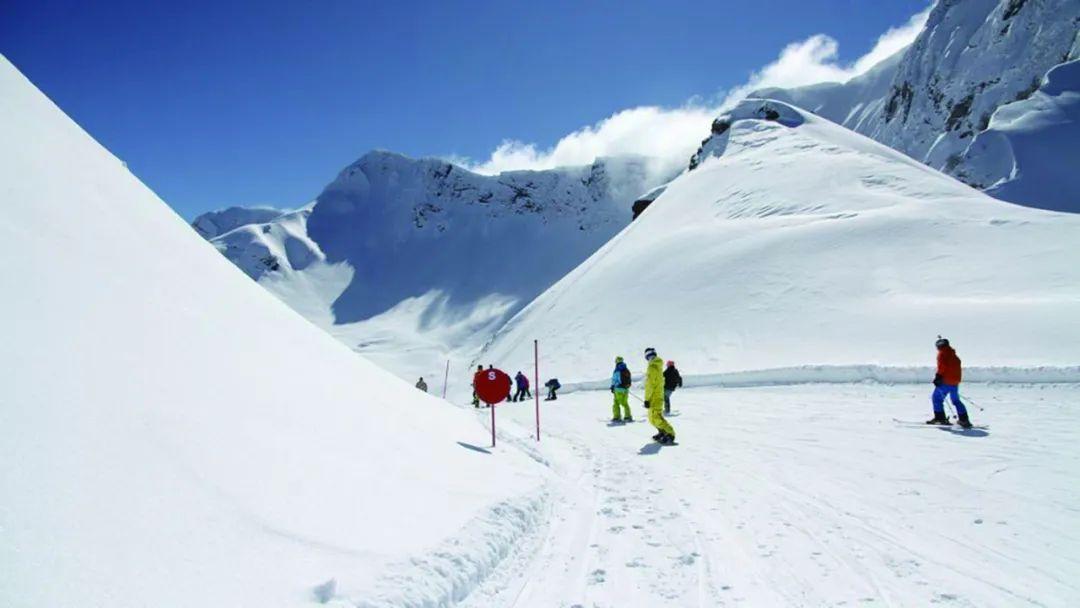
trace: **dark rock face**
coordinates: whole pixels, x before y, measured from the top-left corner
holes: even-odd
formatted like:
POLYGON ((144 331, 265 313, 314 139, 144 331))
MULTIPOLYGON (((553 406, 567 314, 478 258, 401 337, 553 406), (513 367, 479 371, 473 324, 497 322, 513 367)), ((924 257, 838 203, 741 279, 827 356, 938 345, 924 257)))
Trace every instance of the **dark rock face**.
POLYGON ((891 122, 901 108, 903 108, 903 121, 906 121, 909 114, 914 97, 914 92, 909 82, 905 81, 899 86, 894 85, 889 98, 886 103, 884 109, 885 118, 886 122, 891 122))
POLYGON ((1026 4, 1027 0, 1009 0, 1009 1, 1002 15, 1002 21, 1007 21, 1018 14, 1023 6, 1026 4))
POLYGON ((637 219, 639 215, 645 211, 653 201, 645 199, 641 199, 634 202, 632 206, 632 221, 637 219))
POLYGON ((962 120, 969 115, 974 98, 974 93, 968 95, 953 105, 945 124, 946 130, 955 130, 959 128, 962 120))

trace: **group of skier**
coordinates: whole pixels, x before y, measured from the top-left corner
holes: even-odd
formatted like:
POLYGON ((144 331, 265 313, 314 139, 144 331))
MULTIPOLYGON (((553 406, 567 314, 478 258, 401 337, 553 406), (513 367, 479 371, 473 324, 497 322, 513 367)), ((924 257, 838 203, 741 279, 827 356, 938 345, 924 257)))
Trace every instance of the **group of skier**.
MULTIPOLYGON (((675 390, 683 386, 683 379, 674 361, 668 360, 665 365, 654 348, 645 348, 646 369, 644 398, 640 399, 648 411, 648 420, 658 431, 652 438, 662 444, 674 444, 676 431, 664 416, 671 413, 671 397, 675 390)), ((931 396, 933 416, 926 424, 947 425, 951 423, 944 410, 945 398, 949 398, 956 411, 957 424, 966 429, 972 427, 967 410, 959 395, 959 387, 962 377, 961 361, 947 339, 939 336, 935 344, 937 351, 937 369, 933 382, 935 388, 931 396)), ((610 391, 613 395, 611 424, 630 423, 634 421, 629 403, 632 375, 623 357, 617 355, 610 382, 610 391)), ((507 401, 517 402, 532 398, 528 377, 519 370, 514 378, 515 393, 507 396, 507 401)), ((557 399, 557 391, 561 386, 557 379, 552 378, 545 385, 548 390, 547 402, 557 399)), ((480 407, 480 400, 474 389, 473 396, 473 407, 480 407)), ((422 390, 428 390, 422 378, 416 385, 422 390)), ((483 371, 483 365, 477 367, 478 373, 483 371)))
MULTIPOLYGON (((652 438, 662 444, 673 444, 675 440, 675 430, 663 415, 671 412, 671 396, 674 391, 682 386, 683 381, 674 361, 667 361, 665 369, 663 359, 658 356, 655 349, 650 347, 644 350, 647 368, 643 403, 648 412, 649 422, 659 431, 652 438)), ((615 424, 629 423, 633 421, 628 399, 632 382, 631 372, 621 355, 615 358, 615 368, 611 376, 610 390, 613 396, 613 416, 611 422, 615 424)))
MULTIPOLYGON (((513 394, 507 394, 506 399, 507 402, 521 402, 532 398, 531 387, 529 379, 523 372, 519 370, 513 379, 511 390, 517 389, 513 394)), ((474 380, 472 402, 474 408, 479 408, 481 400, 475 389, 475 382, 474 380)), ((549 400, 553 399, 554 390, 549 386, 549 400)), ((476 373, 478 374, 484 371, 483 365, 478 365, 476 373)), ((494 365, 488 365, 489 370, 494 369, 494 365)), ((490 406, 485 404, 485 408, 490 406)))

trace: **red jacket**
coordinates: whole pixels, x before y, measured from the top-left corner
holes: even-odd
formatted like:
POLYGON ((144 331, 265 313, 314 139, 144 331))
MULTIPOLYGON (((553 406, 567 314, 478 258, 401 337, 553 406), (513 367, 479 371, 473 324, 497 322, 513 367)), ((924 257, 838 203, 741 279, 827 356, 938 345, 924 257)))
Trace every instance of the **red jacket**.
POLYGON ((943 384, 956 385, 960 384, 962 375, 961 362, 954 349, 948 346, 939 349, 937 360, 937 373, 941 376, 943 384))

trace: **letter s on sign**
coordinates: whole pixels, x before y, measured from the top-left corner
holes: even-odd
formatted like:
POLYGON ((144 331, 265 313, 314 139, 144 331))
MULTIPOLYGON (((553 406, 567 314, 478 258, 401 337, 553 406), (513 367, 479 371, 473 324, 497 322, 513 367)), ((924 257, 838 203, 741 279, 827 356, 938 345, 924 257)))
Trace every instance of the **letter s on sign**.
POLYGON ((489 371, 488 374, 488 379, 491 381, 495 381, 497 377, 495 373, 493 371, 489 371))

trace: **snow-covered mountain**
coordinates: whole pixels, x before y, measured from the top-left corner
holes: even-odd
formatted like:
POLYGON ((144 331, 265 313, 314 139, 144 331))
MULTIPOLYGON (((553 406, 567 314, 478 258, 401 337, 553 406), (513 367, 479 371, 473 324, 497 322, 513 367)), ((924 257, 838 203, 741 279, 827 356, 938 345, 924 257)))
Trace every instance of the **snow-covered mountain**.
POLYGON ((335 318, 342 323, 370 318, 406 299, 435 290, 444 294, 452 305, 468 306, 492 294, 512 297, 524 304, 570 270, 629 222, 633 199, 653 186, 645 158, 602 159, 589 166, 542 171, 519 171, 490 176, 475 174, 447 162, 433 159, 416 160, 386 152, 373 152, 346 168, 318 197, 308 223, 308 234, 323 249, 329 262, 348 262, 356 271, 353 281, 334 303, 335 318))
MULTIPOLYGON (((371 152, 341 172, 312 205, 295 212, 235 208, 197 218, 194 227, 243 270, 311 320, 403 377, 437 374, 446 360, 471 361, 482 341, 514 313, 610 239, 662 192, 670 175, 659 175, 653 159, 631 158, 601 159, 590 166, 483 176, 438 159, 413 159, 387 152, 371 152)), ((1076 177, 1073 139, 1080 95, 1074 74, 1079 49, 1080 4, 1066 1, 980 0, 961 2, 942 0, 932 9, 924 30, 912 45, 849 82, 760 91, 761 96, 789 102, 874 139, 998 197, 1029 206, 1080 211, 1080 178, 1076 177)), ((712 132, 721 135, 726 126, 718 120, 712 132)))
MULTIPOLYGON (((485 361, 525 360, 534 338, 540 338, 547 374, 568 381, 603 379, 615 354, 640 362, 640 354, 647 345, 679 363, 687 375, 819 365, 919 366, 931 361, 935 336, 943 333, 959 344, 970 366, 1014 366, 1077 365, 1080 336, 1080 216, 1033 209, 995 200, 902 154, 812 114, 780 102, 749 99, 716 121, 715 131, 695 158, 696 168, 675 179, 638 220, 508 322, 482 354, 485 361)), ((801 377, 788 372, 787 382, 801 377)))
POLYGON ((52 606, 283 606, 335 600, 338 605, 446 605, 462 597, 464 586, 489 574, 541 510, 543 470, 521 451, 507 448, 488 455, 462 444, 484 443, 488 432, 469 415, 413 388, 353 353, 271 296, 216 253, 158 198, 0 56, 0 254, 6 265, 0 276, 0 318, 4 319, 4 345, 0 362, 0 605, 12 608, 52 606))
POLYGON ((351 346, 404 377, 439 375, 447 359, 468 361, 499 324, 599 248, 631 220, 632 204, 638 197, 672 176, 659 174, 650 159, 635 157, 605 158, 585 166, 539 171, 516 171, 487 177, 438 159, 414 159, 387 152, 371 152, 347 168, 308 206, 290 213, 236 208, 201 216, 192 224, 235 264, 305 316, 351 346))
POLYGON ((258 280, 267 273, 283 271, 301 271, 316 262, 325 260, 325 256, 318 246, 307 234, 307 222, 313 203, 294 211, 287 211, 268 208, 255 208, 233 207, 200 215, 192 225, 196 231, 212 242, 220 252, 253 279, 258 280))
POLYGON ((752 95, 790 102, 874 139, 1002 199, 1034 207, 1080 212, 1080 175, 1076 170, 1075 138, 1080 90, 1073 65, 1080 57, 1080 4, 1074 0, 939 0, 931 12, 925 27, 912 45, 867 73, 846 83, 830 83, 790 89, 764 89, 752 95))

